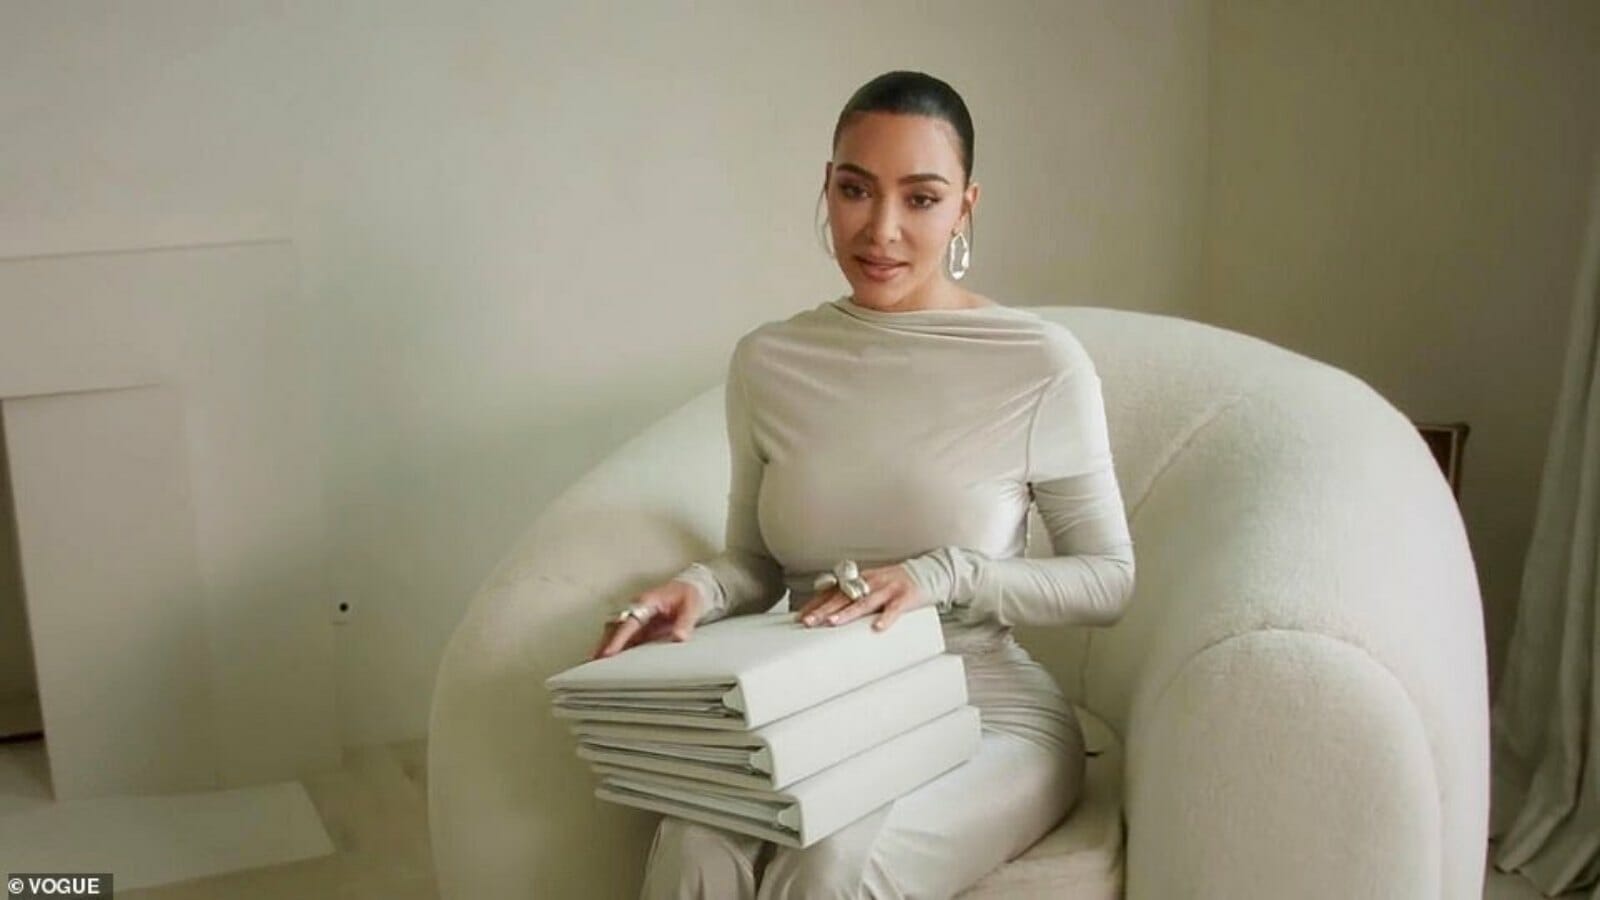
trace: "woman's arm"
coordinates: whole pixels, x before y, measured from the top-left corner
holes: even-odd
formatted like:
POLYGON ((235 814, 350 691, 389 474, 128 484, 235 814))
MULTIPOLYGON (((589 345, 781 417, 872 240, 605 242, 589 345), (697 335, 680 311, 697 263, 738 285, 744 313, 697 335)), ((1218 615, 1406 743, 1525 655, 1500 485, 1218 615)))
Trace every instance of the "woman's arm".
POLYGON ((757 518, 758 495, 765 463, 755 444, 748 397, 745 391, 741 360, 745 342, 742 338, 731 356, 725 388, 725 411, 731 468, 724 551, 711 559, 693 563, 673 578, 696 586, 705 609, 696 624, 705 624, 728 616, 764 612, 776 602, 785 589, 781 564, 772 556, 761 534, 757 518))
POLYGON ((995 559, 979 551, 953 546, 939 547, 902 564, 942 614, 957 610, 964 621, 993 619, 1007 625, 1110 625, 1121 617, 1133 593, 1135 577, 1133 544, 1113 463, 1100 380, 1085 356, 1080 363, 1052 379, 1040 392, 1028 438, 1026 466, 1032 497, 1047 527, 1054 557, 995 559))
POLYGON ((1109 466, 1098 471, 1031 484, 1033 496, 1049 532, 1055 557, 994 559, 981 552, 952 546, 942 547, 904 562, 912 577, 943 614, 955 610, 966 621, 993 619, 1007 625, 1111 625, 1121 617, 1132 595, 1135 581, 1134 553, 1115 472, 1109 466))

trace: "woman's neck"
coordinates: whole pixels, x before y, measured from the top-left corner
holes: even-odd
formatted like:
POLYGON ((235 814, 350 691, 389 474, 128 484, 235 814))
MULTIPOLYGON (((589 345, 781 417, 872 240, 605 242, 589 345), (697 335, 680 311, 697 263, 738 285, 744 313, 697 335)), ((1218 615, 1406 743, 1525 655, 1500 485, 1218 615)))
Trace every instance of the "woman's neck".
POLYGON ((887 309, 874 304, 864 302, 852 293, 851 300, 858 306, 892 312, 905 312, 939 310, 952 310, 989 307, 998 305, 980 295, 945 281, 946 287, 933 296, 909 296, 887 309))

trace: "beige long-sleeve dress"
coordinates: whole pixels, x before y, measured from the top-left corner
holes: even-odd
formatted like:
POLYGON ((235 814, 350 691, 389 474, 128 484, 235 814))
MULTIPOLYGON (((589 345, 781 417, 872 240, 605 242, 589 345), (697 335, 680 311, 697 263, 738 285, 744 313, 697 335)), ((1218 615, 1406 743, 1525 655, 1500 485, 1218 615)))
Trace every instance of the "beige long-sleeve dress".
POLYGON ((726 406, 731 472, 725 551, 676 575, 697 587, 707 608, 700 621, 768 610, 787 593, 791 610, 810 599, 813 579, 847 557, 868 568, 902 563, 939 612, 948 650, 964 656, 970 700, 983 717, 983 738, 975 758, 806 849, 790 848, 665 816, 650 847, 644 898, 951 897, 1041 838, 1074 808, 1084 780, 1084 748, 1080 726, 1055 681, 1011 636, 1013 625, 1106 625, 1119 619, 1134 590, 1133 546, 1112 459, 1099 378, 1084 348, 1068 329, 1025 309, 1008 306, 887 312, 858 305, 847 295, 755 329, 737 342, 728 367, 726 406), (1051 537, 1053 557, 1024 558, 1029 502, 1036 505, 1051 537))

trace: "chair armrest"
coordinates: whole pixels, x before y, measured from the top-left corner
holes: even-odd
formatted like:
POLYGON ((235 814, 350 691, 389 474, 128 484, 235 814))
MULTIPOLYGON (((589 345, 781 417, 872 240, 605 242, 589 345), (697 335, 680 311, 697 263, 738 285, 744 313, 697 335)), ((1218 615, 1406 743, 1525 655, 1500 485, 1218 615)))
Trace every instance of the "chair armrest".
POLYGON ((1141 548, 1139 591, 1123 623, 1094 636, 1087 694, 1092 708, 1110 711, 1126 738, 1129 897, 1480 897, 1488 811, 1488 699, 1481 605, 1474 565, 1458 509, 1429 452, 1407 420, 1359 381, 1309 368, 1239 400, 1198 430, 1136 510, 1135 538, 1141 548), (1317 416, 1293 414, 1311 404, 1317 416))
POLYGON ((1130 899, 1185 897, 1239 900, 1460 897, 1441 893, 1441 804, 1432 753, 1415 707, 1397 678, 1358 647, 1322 634, 1266 629, 1228 638, 1192 656, 1160 694, 1136 713, 1129 747, 1126 800, 1129 829, 1127 895, 1130 899))
POLYGON ((533 896, 624 896, 636 888, 637 875, 618 862, 642 860, 650 829, 640 816, 617 815, 593 799, 594 779, 574 754, 572 735, 551 713, 543 679, 581 660, 573 652, 592 639, 594 616, 566 614, 548 620, 532 613, 543 606, 580 610, 593 604, 594 590, 558 576, 529 572, 523 578, 479 596, 444 652, 432 704, 428 761, 429 824, 440 898, 500 900, 533 896), (613 856, 608 863, 594 858, 602 849, 613 856))
POLYGON ((721 429, 719 386, 662 420, 606 459, 548 505, 480 587, 444 650, 430 713, 428 768, 429 823, 438 884, 442 900, 509 900, 534 896, 636 896, 656 816, 600 802, 593 795, 596 779, 575 753, 575 740, 563 721, 552 716, 544 679, 586 660, 600 634, 604 615, 644 589, 667 579, 690 561, 714 554, 726 506, 726 448, 721 429))

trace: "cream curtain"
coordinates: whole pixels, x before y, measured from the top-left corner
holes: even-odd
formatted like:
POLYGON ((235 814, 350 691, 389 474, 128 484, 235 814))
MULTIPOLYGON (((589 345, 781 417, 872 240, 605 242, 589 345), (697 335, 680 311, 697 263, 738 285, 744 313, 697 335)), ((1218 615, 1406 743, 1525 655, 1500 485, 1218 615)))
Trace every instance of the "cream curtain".
POLYGON ((1563 377, 1543 470, 1534 530, 1525 561, 1519 603, 1505 669, 1492 712, 1493 783, 1491 832, 1493 865, 1502 872, 1518 872, 1547 894, 1594 887, 1600 878, 1600 695, 1596 680, 1600 675, 1600 583, 1597 579, 1597 558, 1600 554, 1600 312, 1600 159, 1597 155, 1563 377))

